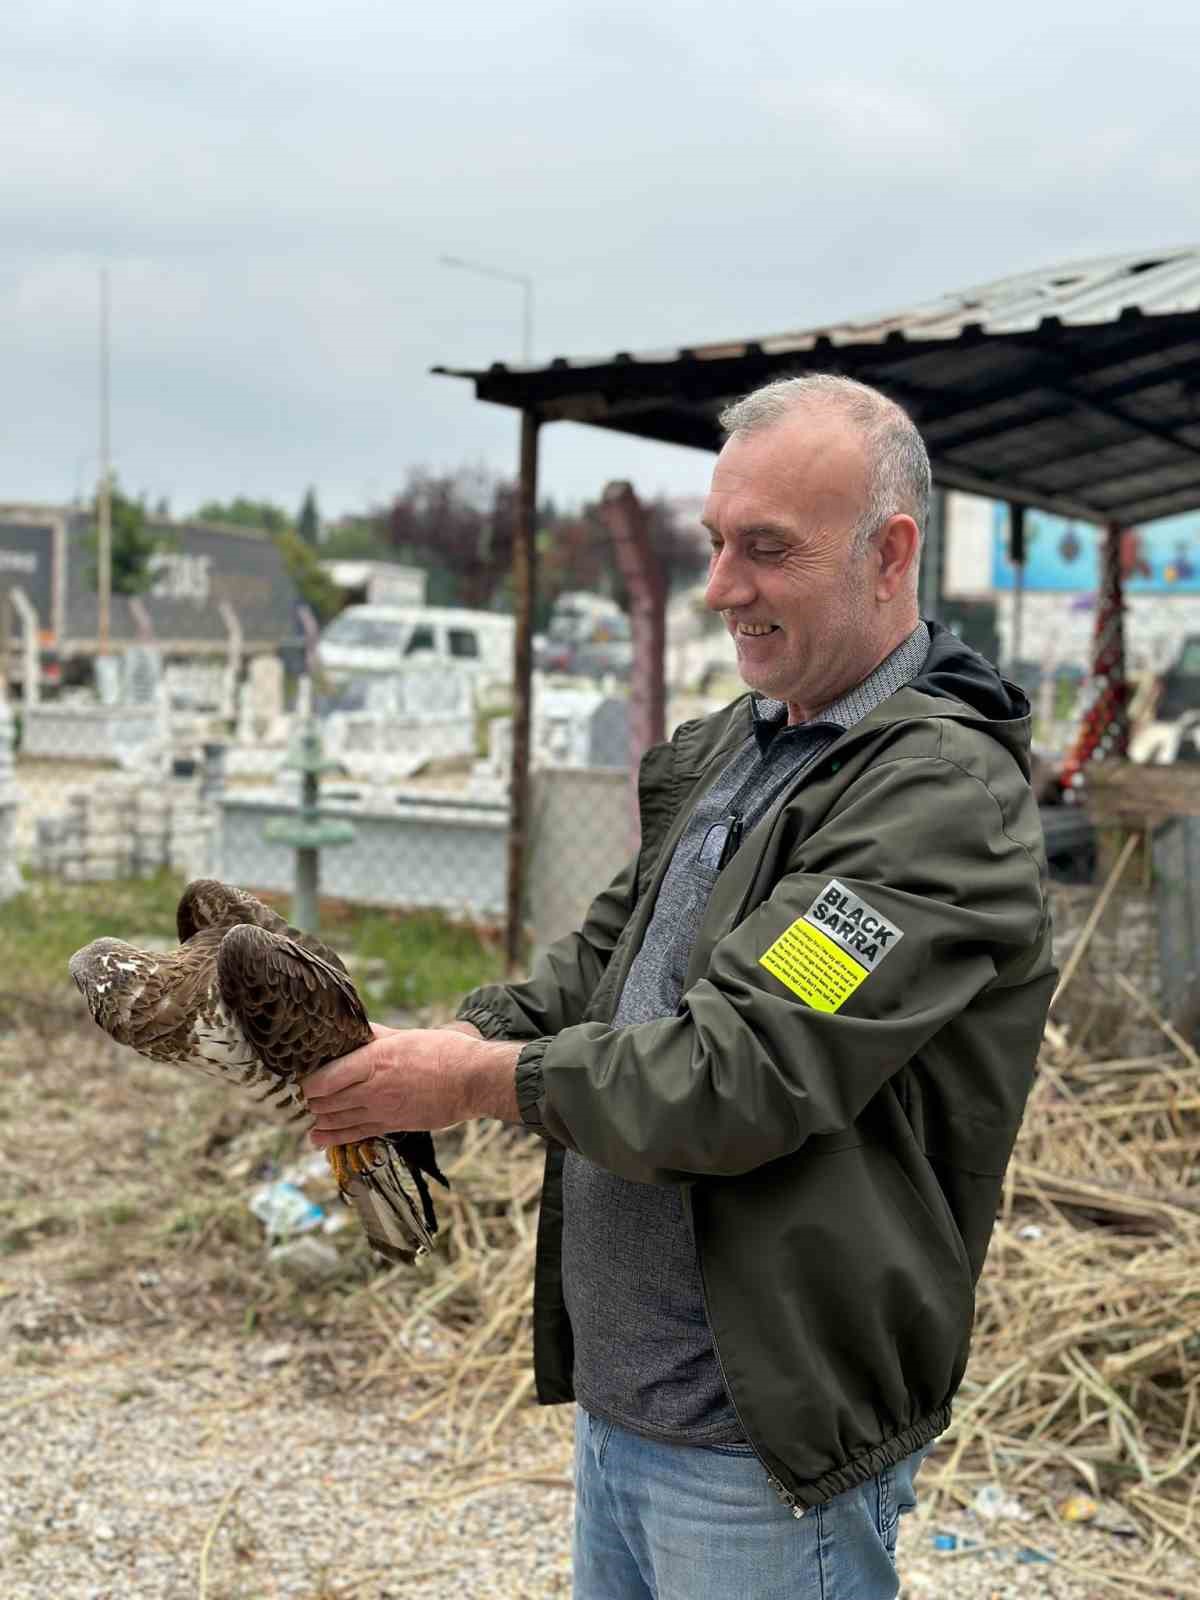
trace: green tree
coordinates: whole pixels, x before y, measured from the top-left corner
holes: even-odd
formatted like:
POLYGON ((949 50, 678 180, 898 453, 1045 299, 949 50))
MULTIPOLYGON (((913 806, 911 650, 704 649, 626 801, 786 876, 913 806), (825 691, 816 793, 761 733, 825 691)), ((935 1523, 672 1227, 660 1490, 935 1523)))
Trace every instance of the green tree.
POLYGON ((386 539, 385 513, 381 514, 363 514, 344 517, 336 524, 327 528, 322 548, 322 559, 395 561, 397 557, 396 549, 386 539))
POLYGON ((302 503, 296 525, 299 536, 310 548, 316 548, 320 541, 320 519, 314 487, 310 486, 307 490, 302 503))
POLYGON ((259 501, 240 496, 229 502, 205 501, 194 514, 197 520, 208 522, 260 529, 273 534, 280 534, 292 529, 292 520, 284 509, 269 501, 259 501))
POLYGON ((295 530, 289 529, 272 536, 281 554, 285 568, 301 597, 312 609, 318 621, 322 625, 339 612, 343 602, 341 592, 321 565, 315 552, 295 530))
MULTIPOLYGON (((111 591, 116 594, 141 595, 151 588, 155 577, 150 558, 158 552, 174 548, 175 541, 168 536, 153 532, 148 526, 144 498, 134 499, 123 494, 114 477, 110 490, 110 521, 111 591)), ((93 502, 92 521, 85 535, 85 546, 88 551, 87 578, 91 589, 98 590, 98 504, 93 502)))

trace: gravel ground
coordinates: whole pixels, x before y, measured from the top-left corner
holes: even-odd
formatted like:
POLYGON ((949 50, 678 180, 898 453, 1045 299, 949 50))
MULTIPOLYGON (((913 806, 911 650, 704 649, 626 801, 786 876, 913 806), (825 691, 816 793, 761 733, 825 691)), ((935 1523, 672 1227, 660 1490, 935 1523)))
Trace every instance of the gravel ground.
MULTIPOLYGON (((524 1200, 488 1205, 490 1177, 477 1153, 455 1177, 455 1228, 494 1230, 481 1277, 438 1308, 438 1321, 409 1328, 422 1280, 376 1275, 362 1241, 339 1236, 340 1276, 320 1291, 294 1290, 273 1276, 248 1198, 258 1184, 308 1152, 247 1118, 236 1097, 146 1062, 133 1069, 86 1033, 74 1035, 51 998, 38 1025, 0 1032, 0 1408, 9 1448, 0 1457, 0 1600, 546 1600, 569 1595, 570 1412, 519 1405, 496 1432, 503 1446, 480 1457, 472 1447, 526 1368, 523 1350, 499 1337, 475 1352, 503 1378, 477 1412, 481 1383, 432 1400, 418 1367, 455 1360, 509 1289, 503 1275, 532 1222, 524 1200)), ((1114 1594, 1200 1600, 1200 1566, 1175 1546, 1159 1560, 1144 1536, 1129 1538, 1053 1516, 1055 1502, 1082 1486, 1076 1475, 1039 1472, 1021 1492, 1036 1517, 1002 1525, 933 1501, 938 1451, 921 1477, 926 1506, 902 1526, 899 1555, 905 1600, 1102 1600, 1114 1594)), ((443 1264, 445 1285, 468 1258, 462 1239, 443 1264)), ((520 1163, 497 1167, 518 1185, 520 1163)), ((518 1281, 514 1328, 526 1302, 518 1281)))
MULTIPOLYGON (((10 1600, 248 1600, 473 1600, 500 1596, 518 1600, 569 1595, 569 1415, 527 1408, 514 1415, 504 1448, 468 1465, 458 1463, 459 1441, 434 1414, 406 1423, 420 1396, 382 1386, 358 1393, 326 1341, 197 1335, 195 1326, 167 1327, 131 1342, 118 1330, 88 1326, 81 1299, 34 1276, 0 1279, 0 1409, 11 1441, 0 1468, 0 1595, 10 1600)), ((900 1562, 906 1600, 1009 1600, 1014 1597, 1090 1600, 1117 1591, 1095 1568, 1130 1569, 1147 1551, 1109 1533, 1050 1522, 987 1523, 968 1512, 916 1514, 901 1529, 900 1562), (950 1535, 958 1548, 936 1549, 950 1535)), ((1128 1595, 1195 1593, 1195 1578, 1176 1557, 1161 1579, 1127 1586, 1128 1595)))

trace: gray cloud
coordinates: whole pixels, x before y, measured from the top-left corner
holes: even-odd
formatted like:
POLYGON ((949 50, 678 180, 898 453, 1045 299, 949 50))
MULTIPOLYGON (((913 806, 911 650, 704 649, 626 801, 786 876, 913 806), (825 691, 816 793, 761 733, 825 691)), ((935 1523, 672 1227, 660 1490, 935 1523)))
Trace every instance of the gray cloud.
MULTIPOLYGON (((5 376, 0 497, 61 497, 94 473, 97 266, 108 263, 113 285, 113 439, 122 480, 187 508, 208 495, 265 494, 295 504, 311 480, 330 510, 385 496, 412 463, 514 462, 515 421, 427 367, 515 357, 520 342, 520 290, 438 265, 444 251, 533 275, 537 285, 536 354, 602 352, 765 333, 888 308, 1024 268, 1107 251, 1178 243, 1194 236, 1199 151, 1192 72, 1200 31, 1192 4, 1166 0, 1149 17, 1123 4, 1010 5, 1002 15, 958 5, 762 4, 723 10, 691 0, 661 0, 652 13, 632 4, 519 0, 501 9, 470 0, 417 9, 349 0, 79 3, 48 0, 6 20, 0 60, 0 363, 5 376)), ((594 493, 608 476, 630 476, 648 492, 701 488, 707 457, 562 425, 545 432, 544 487, 566 500, 594 493)))

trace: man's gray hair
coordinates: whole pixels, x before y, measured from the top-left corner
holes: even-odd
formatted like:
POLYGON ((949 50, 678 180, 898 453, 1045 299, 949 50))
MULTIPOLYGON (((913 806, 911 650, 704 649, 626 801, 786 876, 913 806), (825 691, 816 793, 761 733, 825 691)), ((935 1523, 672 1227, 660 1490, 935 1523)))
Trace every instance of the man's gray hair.
POLYGON ((919 431, 905 411, 883 393, 854 379, 828 373, 808 373, 769 382, 724 408, 717 419, 727 435, 751 433, 777 425, 805 406, 827 407, 840 413, 861 430, 868 454, 868 501, 854 532, 853 551, 863 554, 870 538, 892 516, 903 513, 913 518, 923 536, 931 492, 931 471, 927 451, 919 431))

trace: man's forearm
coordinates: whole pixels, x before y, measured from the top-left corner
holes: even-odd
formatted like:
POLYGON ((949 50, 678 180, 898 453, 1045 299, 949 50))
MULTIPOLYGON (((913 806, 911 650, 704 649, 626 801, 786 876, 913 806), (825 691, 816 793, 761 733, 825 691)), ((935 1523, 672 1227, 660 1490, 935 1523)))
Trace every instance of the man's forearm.
POLYGON ((521 1121, 516 1089, 516 1065, 523 1046, 520 1042, 480 1041, 469 1048, 469 1059, 471 1116, 496 1118, 503 1121, 516 1123, 521 1121))
POLYGON ((479 1029, 469 1022, 457 1019, 442 1025, 446 1031, 454 1031, 481 1043, 480 1052, 470 1051, 467 1059, 470 1076, 471 1116, 488 1116, 510 1122, 519 1122, 521 1118, 517 1100, 515 1078, 517 1059, 522 1048, 521 1044, 501 1041, 485 1042, 479 1029))

